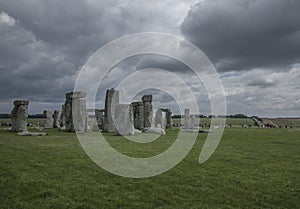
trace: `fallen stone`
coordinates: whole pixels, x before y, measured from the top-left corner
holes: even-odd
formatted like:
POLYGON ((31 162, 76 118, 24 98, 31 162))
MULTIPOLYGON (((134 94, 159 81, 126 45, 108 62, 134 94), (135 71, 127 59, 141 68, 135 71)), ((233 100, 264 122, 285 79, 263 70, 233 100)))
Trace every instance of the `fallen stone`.
POLYGON ((26 131, 24 132, 19 132, 18 135, 21 136, 45 136, 48 134, 44 132, 30 132, 26 131))
POLYGON ((152 133, 164 135, 166 134, 164 129, 163 129, 159 127, 151 127, 143 130, 145 131, 143 132, 148 133, 152 133))

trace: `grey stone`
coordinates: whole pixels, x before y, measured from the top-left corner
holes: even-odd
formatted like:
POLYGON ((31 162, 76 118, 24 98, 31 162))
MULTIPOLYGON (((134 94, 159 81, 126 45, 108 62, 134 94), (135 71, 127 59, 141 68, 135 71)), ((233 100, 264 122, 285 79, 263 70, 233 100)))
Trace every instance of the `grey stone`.
POLYGON ((112 117, 115 110, 115 106, 119 104, 119 91, 116 90, 112 88, 113 89, 109 89, 106 91, 105 108, 104 118, 103 125, 103 131, 108 132, 115 132, 116 130, 112 117))
POLYGON ((66 93, 66 99, 72 99, 81 98, 85 98, 86 97, 86 93, 81 91, 77 91, 73 92, 70 92, 66 93))
POLYGON ((152 118, 150 118, 151 115, 149 114, 153 111, 152 102, 152 95, 144 95, 142 98, 143 103, 144 107, 144 128, 152 127, 151 126, 151 122, 152 118))
POLYGON ((142 97, 142 101, 145 102, 152 102, 152 97, 153 99, 152 95, 145 95, 142 97))
POLYGON ((60 127, 65 127, 66 125, 65 110, 65 105, 62 105, 62 110, 60 116, 60 122, 59 120, 60 124, 59 123, 60 127))
POLYGON ((163 115, 161 110, 157 110, 155 114, 155 127, 163 127, 163 115))
POLYGON ((46 118, 46 120, 45 118, 44 128, 53 128, 53 122, 52 111, 50 110, 44 110, 44 113, 43 113, 46 118))
POLYGON ((193 114, 190 118, 190 124, 189 128, 192 129, 197 128, 197 120, 195 116, 193 114))
POLYGON ((60 119, 60 113, 61 115, 60 111, 56 110, 55 110, 53 114, 53 126, 54 128, 58 128, 60 125, 59 121, 60 119))
POLYGON ((130 104, 117 104, 115 107, 115 109, 113 121, 114 121, 117 133, 117 134, 122 135, 134 135, 135 133, 135 131, 133 121, 133 112, 132 105, 130 104))
POLYGON ((104 109, 95 109, 95 116, 98 127, 98 129, 103 130, 104 116, 104 109))
POLYGON ((164 129, 160 127, 151 127, 144 130, 145 133, 151 133, 165 135, 166 134, 164 129))
POLYGON ((15 106, 25 105, 29 105, 29 101, 27 100, 15 100, 14 103, 15 106))
POLYGON ((194 115, 192 116, 190 116, 190 114, 189 109, 185 109, 185 115, 183 128, 181 129, 182 131, 193 132, 197 132, 199 130, 198 121, 194 115))
POLYGON ((133 110, 134 122, 134 126, 136 129, 143 130, 144 126, 144 106, 142 101, 136 101, 138 102, 133 102, 132 104, 133 110))
POLYGON ((66 94, 66 98, 67 98, 64 105, 65 123, 66 123, 65 130, 70 132, 74 132, 76 129, 76 132, 85 132, 87 129, 87 116, 88 116, 86 112, 86 102, 84 98, 83 97, 87 94, 83 92, 69 92, 67 93, 66 94))
POLYGON ((184 116, 184 123, 183 128, 185 129, 189 129, 190 127, 190 114, 189 109, 185 109, 184 112, 185 113, 184 116))
POLYGON ((27 127, 28 111, 28 107, 29 101, 27 100, 15 100, 14 103, 14 107, 12 111, 11 112, 11 116, 12 124, 11 131, 18 132, 27 131, 27 127))
POLYGON ((172 113, 169 109, 166 113, 166 128, 172 128, 173 124, 172 119, 172 113))

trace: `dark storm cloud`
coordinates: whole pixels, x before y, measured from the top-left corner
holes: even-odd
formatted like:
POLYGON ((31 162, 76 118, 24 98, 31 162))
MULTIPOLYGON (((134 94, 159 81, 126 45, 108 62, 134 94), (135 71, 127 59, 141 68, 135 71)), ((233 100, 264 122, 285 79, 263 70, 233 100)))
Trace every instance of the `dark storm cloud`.
POLYGON ((38 102, 63 102, 65 92, 73 89, 77 73, 91 54, 108 42, 121 36, 139 32, 154 31, 173 33, 178 33, 178 22, 183 19, 189 7, 190 2, 170 5, 170 1, 161 2, 157 1, 146 2, 91 0, 44 0, 40 1, 24 0, 0 0, 0 81, 1 85, 0 92, 0 99, 5 102, 17 98, 26 98, 38 102), (176 14, 164 12, 167 7, 172 7, 176 14))
MULTIPOLYGON (((40 112, 45 108, 55 109, 60 108, 65 96, 65 92, 73 90, 76 78, 81 67, 94 52, 108 42, 124 35, 141 32, 162 32, 181 35, 194 43, 205 52, 222 74, 228 74, 232 76, 222 78, 227 95, 230 113, 243 112, 251 114, 255 112, 263 114, 266 109, 269 115, 276 115, 280 110, 282 115, 299 115, 300 98, 298 93, 300 69, 299 65, 290 66, 299 61, 300 47, 300 1, 284 0, 245 1, 231 0, 207 0, 197 6, 190 8, 197 0, 134 1, 130 0, 113 1, 97 0, 0 0, 0 112, 7 112, 11 110, 12 99, 25 98, 30 100, 30 113, 40 112), (224 72, 233 70, 245 70, 238 72, 224 72)), ((185 65, 175 60, 162 56, 151 55, 133 57, 120 63, 116 67, 103 83, 103 88, 99 93, 99 99, 103 100, 106 89, 113 87, 125 77, 136 70, 147 68, 159 68, 179 73, 184 77, 184 81, 190 82, 201 98, 198 103, 202 106, 207 103, 207 97, 200 84, 192 79, 185 65)), ((170 98, 158 94, 159 105, 169 107, 170 98)), ((205 114, 210 114, 209 110, 201 110, 205 114)))
POLYGON ((255 68, 271 68, 279 70, 289 68, 295 63, 300 63, 300 1, 296 0, 248 0, 244 1, 236 0, 208 0, 199 4, 190 10, 181 27, 181 31, 187 39, 191 41, 204 51, 213 62, 219 71, 244 70, 255 68))

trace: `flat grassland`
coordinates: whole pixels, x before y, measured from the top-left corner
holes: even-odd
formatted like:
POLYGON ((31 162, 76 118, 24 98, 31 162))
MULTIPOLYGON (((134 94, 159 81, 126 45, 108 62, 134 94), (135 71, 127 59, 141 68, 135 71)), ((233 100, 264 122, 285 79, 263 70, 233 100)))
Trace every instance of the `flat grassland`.
MULTIPOLYGON (((237 126, 230 129, 226 128, 220 144, 210 159, 202 165, 197 162, 207 134, 200 133, 192 149, 184 160, 180 162, 177 166, 163 174, 153 177, 141 179, 133 179, 116 176, 97 166, 86 154, 81 147, 74 133, 68 133, 53 129, 47 130, 48 136, 40 137, 22 137, 8 131, 0 129, 0 208, 26 208, 30 209, 37 208, 143 208, 249 208, 300 208, 300 129, 261 129, 253 127, 243 129, 237 126)), ((147 157, 155 155, 167 149, 171 145, 178 133, 178 128, 167 130, 167 135, 162 136, 154 142, 146 144, 140 144, 127 141, 123 137, 112 134, 104 134, 108 142, 118 151, 131 156, 140 157, 147 157)))

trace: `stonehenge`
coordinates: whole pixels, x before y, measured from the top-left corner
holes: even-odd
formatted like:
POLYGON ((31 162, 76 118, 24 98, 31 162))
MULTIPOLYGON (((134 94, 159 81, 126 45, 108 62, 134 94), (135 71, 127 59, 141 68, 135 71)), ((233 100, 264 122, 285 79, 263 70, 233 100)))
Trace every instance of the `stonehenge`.
MULTIPOLYGON (((106 91, 105 101, 105 105, 104 109, 86 109, 86 93, 81 91, 73 91, 65 93, 65 101, 60 110, 54 110, 53 115, 51 110, 44 110, 43 114, 45 118, 44 128, 58 128, 70 132, 84 133, 89 130, 94 131, 113 132, 119 135, 132 135, 144 132, 165 134, 164 128, 172 128, 172 113, 170 109, 159 109, 153 110, 152 101, 152 95, 145 95, 138 101, 134 101, 129 104, 119 104, 119 91, 112 88, 106 91)), ((25 100, 14 100, 14 108, 11 112, 12 124, 12 130, 19 132, 26 132, 28 113, 28 107, 29 101, 25 100)))

